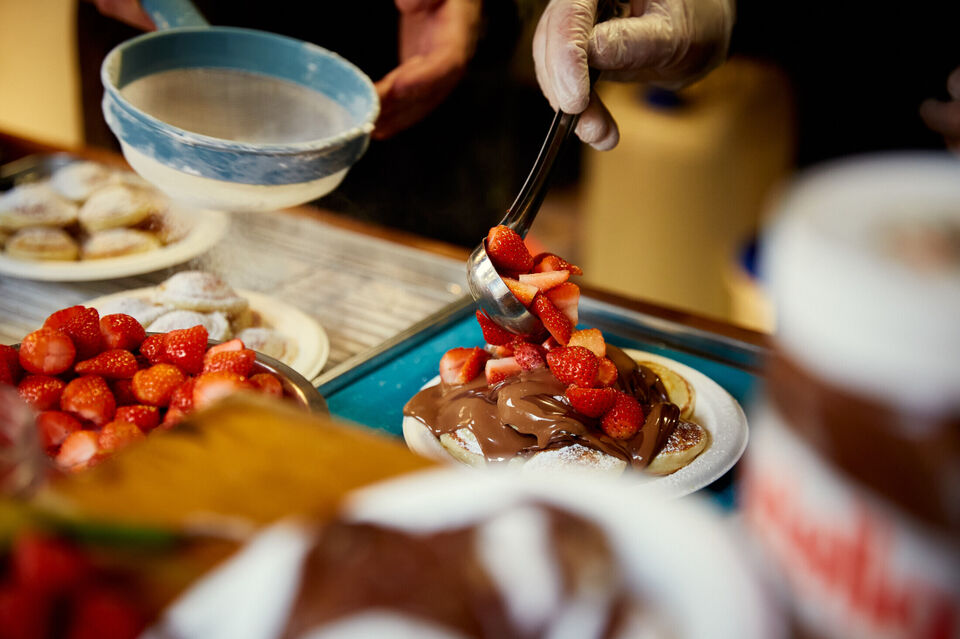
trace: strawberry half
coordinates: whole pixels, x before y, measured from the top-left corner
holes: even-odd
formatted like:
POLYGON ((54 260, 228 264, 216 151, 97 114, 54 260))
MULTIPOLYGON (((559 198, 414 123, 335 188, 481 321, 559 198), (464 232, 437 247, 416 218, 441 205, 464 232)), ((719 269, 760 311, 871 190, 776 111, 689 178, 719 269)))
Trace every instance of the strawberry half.
POLYGON ((162 363, 137 372, 132 379, 132 390, 139 403, 155 406, 167 406, 175 389, 183 383, 185 379, 183 372, 177 367, 171 364, 162 363))
POLYGON ((158 426, 160 422, 160 413, 158 407, 138 404, 118 407, 113 421, 124 421, 136 425, 142 432, 147 433, 158 426))
POLYGON ((141 344, 139 349, 140 355, 144 357, 151 365, 162 363, 164 354, 164 334, 155 334, 146 337, 141 344))
POLYGON ((93 375, 86 375, 70 381, 63 391, 60 403, 61 410, 70 413, 79 418, 92 422, 97 426, 101 426, 113 419, 116 408, 115 398, 106 382, 102 377, 93 375))
POLYGON ((595 328, 574 331, 571 336, 567 346, 582 346, 587 348, 599 358, 605 357, 606 353, 606 344, 601 331, 595 328))
POLYGON ((545 295, 550 301, 570 322, 574 328, 577 324, 579 319, 578 306, 580 294, 580 287, 570 282, 565 282, 546 292, 545 295))
POLYGON ((486 362, 485 369, 485 375, 488 386, 491 386, 508 378, 519 375, 523 370, 517 362, 515 358, 509 357, 510 358, 492 359, 486 362))
POLYGON ((99 328, 106 349, 120 349, 133 350, 140 346, 146 337, 146 332, 142 325, 132 316, 125 314, 111 314, 100 319, 99 328))
POLYGON ((501 278, 513 295, 526 307, 530 307, 539 291, 537 287, 531 284, 527 284, 515 279, 506 277, 501 278))
POLYGON ((598 384, 602 386, 611 386, 616 383, 619 373, 617 368, 613 361, 606 357, 602 357, 599 361, 598 378, 598 384))
POLYGON ((567 345, 573 329, 573 327, 569 319, 543 294, 538 294, 534 300, 531 310, 541 321, 549 333, 562 345, 567 345))
POLYGON ((231 394, 243 390, 252 390, 243 376, 229 371, 216 371, 218 372, 203 373, 196 378, 193 389, 193 404, 195 409, 200 410, 231 394))
POLYGON ((538 273, 520 274, 518 279, 521 283, 534 286, 541 291, 546 291, 554 288, 566 282, 569 278, 569 271, 563 270, 554 271, 538 273))
POLYGON ((485 342, 497 346, 509 345, 517 336, 498 325, 482 310, 478 309, 475 314, 483 335, 485 342))
POLYGON ((188 414, 193 408, 193 389, 196 378, 188 378, 174 390, 170 398, 170 408, 178 410, 188 414))
POLYGON ((18 356, 21 366, 28 372, 38 374, 54 375, 64 372, 70 368, 76 358, 76 349, 70 337, 58 330, 50 328, 42 328, 25 336, 21 343, 18 356))
POLYGON ((100 460, 99 439, 97 432, 88 430, 81 430, 72 433, 64 440, 55 459, 57 466, 65 470, 78 471, 93 466, 100 460))
POLYGON ((244 343, 239 339, 233 339, 210 347, 207 351, 205 357, 210 357, 221 352, 240 351, 245 349, 244 343))
POLYGON ((486 250, 488 255, 496 268, 521 273, 527 273, 534 267, 533 258, 519 234, 507 226, 499 225, 490 229, 486 241, 486 250))
POLYGON ((566 385, 572 384, 584 388, 591 388, 596 385, 599 366, 598 360, 592 352, 581 346, 555 348, 547 353, 546 360, 552 374, 561 382, 566 385))
POLYGON ((251 372, 253 368, 256 356, 255 351, 248 349, 223 351, 205 355, 203 366, 203 372, 229 371, 234 372, 242 376, 247 377, 251 372))
POLYGON ((565 270, 569 271, 570 275, 582 275, 583 272, 581 268, 552 253, 541 253, 534 257, 534 272, 544 272, 565 270))
POLYGON ((115 349, 101 352, 93 358, 76 363, 75 368, 76 373, 83 375, 89 374, 98 375, 108 379, 130 379, 139 369, 137 359, 129 350, 115 349))
POLYGON ((629 439, 639 432, 644 422, 644 418, 641 406, 635 398, 623 392, 615 391, 616 399, 613 407, 602 417, 601 428, 607 435, 616 439, 629 439))
POLYGON ((81 306, 75 306, 52 313, 45 321, 43 327, 61 331, 70 338, 74 345, 79 359, 86 359, 92 357, 102 349, 102 339, 100 331, 99 314, 95 308, 88 308, 81 306))
POLYGON ((55 455, 56 451, 69 435, 82 429, 81 422, 66 412, 50 410, 39 413, 36 420, 36 425, 42 446, 51 455, 55 455))
POLYGON ((55 377, 44 375, 28 375, 22 379, 17 388, 19 396, 37 411, 45 411, 58 408, 60 404, 60 400, 66 383, 55 377))
POLYGON ((138 404, 140 402, 133 393, 132 386, 132 379, 121 379, 110 382, 111 391, 114 395, 117 406, 122 406, 138 404))
POLYGON ((20 381, 23 371, 20 365, 18 351, 11 346, 5 345, 0 345, 0 383, 15 385, 20 381))
POLYGON ((208 343, 208 332, 201 324, 190 328, 170 331, 164 335, 164 348, 163 361, 177 366, 187 373, 198 374, 203 370, 203 362, 208 343))
POLYGON ((541 345, 522 342, 514 343, 514 358, 522 370, 532 370, 546 366, 546 351, 541 345))
POLYGON ((261 373, 251 376, 248 380, 249 384, 256 390, 267 395, 278 397, 283 397, 283 385, 279 378, 270 373, 261 373))
POLYGON ((571 386, 566 389, 565 395, 573 409, 582 414, 592 418, 600 418, 614 406, 617 398, 617 391, 609 388, 583 388, 571 386))
POLYGON ((475 378, 480 372, 491 355, 478 347, 468 348, 463 347, 451 349, 445 353, 441 359, 439 367, 441 380, 447 384, 464 384, 475 378))
POLYGON ((114 420, 104 425, 99 432, 98 442, 100 450, 105 453, 111 453, 121 449, 136 441, 143 440, 145 436, 142 430, 136 425, 128 421, 114 420))

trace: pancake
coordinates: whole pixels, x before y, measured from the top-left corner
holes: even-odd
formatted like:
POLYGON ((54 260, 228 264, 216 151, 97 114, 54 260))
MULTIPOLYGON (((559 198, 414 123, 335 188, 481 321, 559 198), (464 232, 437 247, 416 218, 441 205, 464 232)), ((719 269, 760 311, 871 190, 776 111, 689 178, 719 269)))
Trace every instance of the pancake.
POLYGON ((33 227, 65 227, 74 223, 77 219, 78 213, 76 205, 62 198, 45 183, 36 183, 17 186, 0 197, 0 228, 12 231, 33 227))
POLYGON ((172 276, 158 286, 154 298, 156 302, 172 306, 179 309, 201 312, 221 312, 230 315, 236 315, 249 307, 249 301, 238 295, 225 281, 215 274, 199 271, 183 271, 172 276))
POLYGON ((72 261, 77 259, 79 248, 75 240, 62 229, 41 227, 22 229, 9 238, 4 246, 5 254, 13 258, 32 260, 55 261, 72 261))
POLYGON ((134 226, 142 222, 152 215, 164 211, 167 206, 163 198, 153 192, 120 184, 114 184, 95 191, 79 210, 78 217, 81 226, 89 233, 110 229, 134 226))
POLYGON ((160 248, 161 244, 155 236, 147 232, 124 228, 113 228, 92 233, 84 240, 81 251, 83 259, 99 259, 117 257, 147 252, 160 248))
POLYGON ((114 179, 115 171, 97 162, 85 161, 77 161, 69 164, 57 170, 51 175, 50 182, 51 188, 64 198, 77 202, 81 202, 87 199, 96 191, 110 184, 114 179))
POLYGON ((262 327, 250 327, 236 333, 235 337, 239 338, 244 344, 248 348, 279 360, 292 360, 295 355, 296 348, 290 341, 273 329, 262 327))

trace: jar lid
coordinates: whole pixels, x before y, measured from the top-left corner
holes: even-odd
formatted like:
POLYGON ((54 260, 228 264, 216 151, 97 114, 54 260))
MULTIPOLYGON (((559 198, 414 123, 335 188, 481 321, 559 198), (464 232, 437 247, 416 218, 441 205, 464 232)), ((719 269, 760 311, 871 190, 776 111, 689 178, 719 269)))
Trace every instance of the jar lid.
POLYGON ((826 164, 806 173, 784 192, 762 240, 761 275, 777 313, 776 341, 780 349, 809 370, 831 382, 916 410, 938 413, 960 410, 960 159, 945 153, 903 153, 859 157, 826 164))

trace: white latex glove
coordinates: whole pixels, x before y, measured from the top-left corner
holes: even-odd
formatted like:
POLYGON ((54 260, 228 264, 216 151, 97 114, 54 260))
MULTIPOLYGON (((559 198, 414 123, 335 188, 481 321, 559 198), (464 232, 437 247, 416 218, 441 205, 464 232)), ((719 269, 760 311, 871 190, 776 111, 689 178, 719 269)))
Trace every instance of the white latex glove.
POLYGON ((600 150, 612 149, 619 142, 619 130, 609 112, 589 86, 588 66, 602 70, 604 79, 650 82, 668 88, 679 88, 700 77, 723 61, 726 55, 734 19, 734 0, 631 0, 629 17, 612 19, 594 26, 597 0, 552 0, 539 20, 533 43, 533 54, 537 78, 541 89, 553 108, 581 115, 576 131, 581 140, 600 150))

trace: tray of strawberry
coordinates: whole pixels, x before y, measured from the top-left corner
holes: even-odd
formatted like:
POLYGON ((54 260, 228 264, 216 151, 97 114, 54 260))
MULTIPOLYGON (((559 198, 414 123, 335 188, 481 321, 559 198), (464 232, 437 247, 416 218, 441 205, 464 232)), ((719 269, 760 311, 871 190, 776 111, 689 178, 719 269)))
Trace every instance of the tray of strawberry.
POLYGON ((307 380, 282 363, 246 348, 240 339, 215 344, 208 340, 207 330, 202 326, 148 335, 142 325, 129 315, 119 313, 100 317, 96 309, 75 305, 50 314, 41 327, 25 336, 18 345, 0 345, 0 383, 16 387, 19 397, 35 411, 39 443, 60 471, 74 471, 88 468, 118 450, 155 432, 172 428, 193 411, 208 406, 224 396, 239 391, 256 392, 289 400, 308 410, 325 410, 323 400, 307 380))

